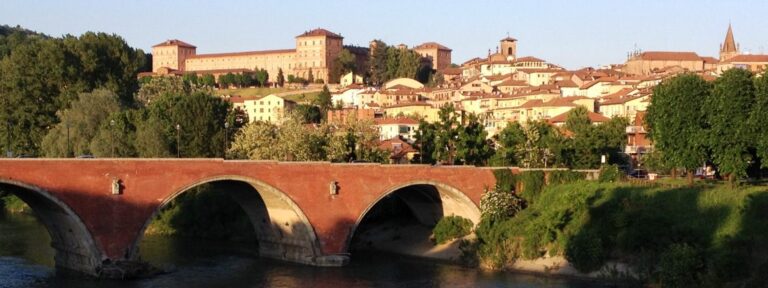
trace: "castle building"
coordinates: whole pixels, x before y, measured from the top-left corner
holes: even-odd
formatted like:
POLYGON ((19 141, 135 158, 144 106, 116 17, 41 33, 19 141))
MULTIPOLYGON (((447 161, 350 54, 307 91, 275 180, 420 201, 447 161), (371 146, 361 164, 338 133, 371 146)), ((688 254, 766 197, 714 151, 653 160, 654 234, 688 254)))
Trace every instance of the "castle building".
POLYGON ((211 74, 215 76, 228 73, 240 73, 257 69, 265 69, 269 74, 269 81, 276 81, 279 69, 282 69, 285 76, 291 75, 308 79, 311 72, 314 79, 321 79, 327 83, 336 58, 343 48, 343 37, 337 34, 324 29, 319 28, 304 33, 295 37, 296 44, 294 49, 237 52, 231 53, 197 54, 195 46, 179 40, 168 40, 152 47, 153 63, 153 75, 195 73, 199 75, 206 74, 211 74))
POLYGON ((452 50, 447 47, 435 42, 428 42, 417 46, 412 49, 423 57, 431 60, 433 69, 440 71, 451 66, 451 54, 452 50))

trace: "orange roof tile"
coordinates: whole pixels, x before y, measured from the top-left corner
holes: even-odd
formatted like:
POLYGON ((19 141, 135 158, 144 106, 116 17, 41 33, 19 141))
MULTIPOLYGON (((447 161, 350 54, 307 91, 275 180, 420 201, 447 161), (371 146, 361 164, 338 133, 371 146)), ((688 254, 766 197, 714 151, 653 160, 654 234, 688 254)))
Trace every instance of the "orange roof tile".
POLYGON ((187 57, 188 59, 205 58, 231 57, 244 56, 258 55, 271 54, 295 53, 296 49, 281 49, 279 50, 273 50, 251 51, 238 52, 224 53, 198 54, 187 57))
MULTIPOLYGON (((611 120, 611 119, 602 115, 598 113, 588 111, 588 117, 592 123, 601 123, 606 122, 611 120)), ((569 111, 553 117, 549 119, 549 122, 553 124, 556 123, 565 123, 567 120, 568 115, 570 111, 569 111)))
POLYGON ((737 55, 722 62, 726 63, 745 62, 768 62, 768 55, 737 55))
POLYGON ((682 61, 702 61, 701 57, 694 52, 690 52, 656 51, 649 51, 645 52, 642 52, 639 56, 640 59, 645 60, 659 60, 682 61))
POLYGON ((319 28, 308 31, 300 35, 296 36, 296 38, 304 37, 321 36, 325 36, 331 38, 336 38, 343 39, 343 37, 338 34, 329 31, 325 29, 319 28))
POLYGON ((449 48, 436 42, 427 42, 414 47, 413 49, 435 49, 442 50, 451 51, 453 50, 449 48))
POLYGON ((166 41, 158 44, 157 44, 151 47, 171 46, 176 46, 192 48, 196 48, 197 47, 193 45, 182 41, 177 39, 170 39, 166 41))
POLYGON ((403 117, 399 117, 397 118, 378 118, 374 119, 375 124, 378 125, 388 125, 397 124, 416 125, 420 122, 416 120, 411 118, 403 117))

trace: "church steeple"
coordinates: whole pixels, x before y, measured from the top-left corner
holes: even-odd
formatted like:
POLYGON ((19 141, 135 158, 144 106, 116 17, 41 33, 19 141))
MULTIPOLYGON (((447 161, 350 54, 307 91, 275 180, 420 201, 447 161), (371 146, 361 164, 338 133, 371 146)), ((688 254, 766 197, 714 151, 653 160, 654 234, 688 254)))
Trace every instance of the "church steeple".
POLYGON ((734 39, 732 28, 729 22, 727 33, 724 41, 721 45, 720 50, 720 62, 728 59, 739 54, 738 47, 734 39))

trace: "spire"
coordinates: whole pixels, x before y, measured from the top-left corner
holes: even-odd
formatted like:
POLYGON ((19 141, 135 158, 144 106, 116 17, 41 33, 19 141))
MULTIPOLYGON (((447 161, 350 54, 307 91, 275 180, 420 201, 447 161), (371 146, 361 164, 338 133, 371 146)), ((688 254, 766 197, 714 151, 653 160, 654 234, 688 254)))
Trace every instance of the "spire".
POLYGON ((721 52, 732 53, 737 53, 738 51, 734 38, 731 26, 729 22, 728 30, 723 44, 721 48, 721 52))

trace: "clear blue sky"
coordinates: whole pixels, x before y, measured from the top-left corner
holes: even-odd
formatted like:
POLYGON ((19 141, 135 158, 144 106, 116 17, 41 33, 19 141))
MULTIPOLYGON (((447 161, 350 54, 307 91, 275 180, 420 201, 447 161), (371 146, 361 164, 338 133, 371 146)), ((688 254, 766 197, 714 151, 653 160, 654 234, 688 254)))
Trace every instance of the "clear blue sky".
POLYGON ((485 56, 489 48, 495 50, 499 40, 508 34, 518 39, 518 56, 536 56, 570 69, 623 62, 627 53, 636 46, 646 51, 655 50, 694 51, 704 56, 716 56, 729 22, 733 24, 736 40, 744 51, 768 53, 768 1, 713 1, 709 0, 641 1, 580 0, 560 1, 399 1, 347 0, 327 1, 229 1, 93 0, 89 1, 31 0, 1 0, 0 5, 0 24, 18 25, 54 36, 69 34, 78 35, 89 30, 119 34, 132 46, 149 51, 151 46, 167 39, 176 38, 196 45, 199 53, 230 52, 256 50, 294 48, 294 36, 318 26, 342 34, 345 44, 366 45, 371 39, 381 39, 390 44, 404 43, 411 46, 430 41, 436 41, 453 49, 453 62, 459 63, 477 56, 485 56))

